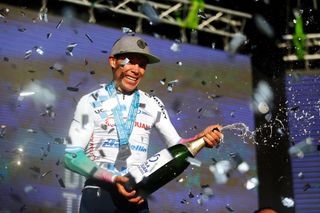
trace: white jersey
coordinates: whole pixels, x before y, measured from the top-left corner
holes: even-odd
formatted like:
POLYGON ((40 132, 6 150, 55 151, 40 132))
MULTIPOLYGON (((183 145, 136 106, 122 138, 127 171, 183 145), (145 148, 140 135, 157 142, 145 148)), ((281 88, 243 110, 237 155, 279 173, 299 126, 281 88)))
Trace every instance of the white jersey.
MULTIPOLYGON (((119 172, 113 167, 119 150, 119 140, 112 110, 119 102, 121 106, 122 113, 124 121, 126 121, 129 109, 134 95, 117 94, 118 100, 114 97, 110 99, 106 89, 103 87, 95 91, 82 97, 78 103, 72 123, 69 132, 69 142, 68 146, 81 147, 85 152, 88 157, 102 167, 114 173, 119 172)), ((181 139, 171 122, 165 109, 163 104, 157 97, 151 96, 144 92, 139 90, 140 96, 140 102, 136 118, 132 132, 129 138, 129 146, 131 150, 131 155, 127 160, 127 168, 143 163, 147 158, 147 152, 149 144, 150 131, 155 126, 168 147, 177 144, 181 139)), ((123 175, 127 172, 127 169, 120 173, 123 175)))

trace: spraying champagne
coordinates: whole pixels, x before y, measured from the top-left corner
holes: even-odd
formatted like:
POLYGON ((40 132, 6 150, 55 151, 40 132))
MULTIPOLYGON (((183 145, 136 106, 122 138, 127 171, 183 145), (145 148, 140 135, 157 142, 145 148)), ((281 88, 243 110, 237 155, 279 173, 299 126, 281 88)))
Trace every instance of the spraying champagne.
MULTIPOLYGON (((148 159, 142 164, 138 166, 136 166, 129 170, 129 174, 124 175, 130 179, 125 185, 125 189, 128 191, 136 190, 137 194, 143 197, 145 197, 149 195, 175 178, 179 175, 188 167, 190 163, 186 159, 189 157, 193 158, 206 144, 202 136, 201 138, 181 144, 181 143, 160 151, 148 159)), ((215 128, 211 131, 219 131, 219 129, 215 128)))

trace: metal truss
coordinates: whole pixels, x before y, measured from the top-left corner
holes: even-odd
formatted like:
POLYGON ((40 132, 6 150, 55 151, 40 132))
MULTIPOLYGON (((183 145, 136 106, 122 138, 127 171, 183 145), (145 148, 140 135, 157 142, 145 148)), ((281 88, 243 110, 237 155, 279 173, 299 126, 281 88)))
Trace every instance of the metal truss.
MULTIPOLYGON (((184 10, 184 11, 192 6, 192 2, 188 0, 155 0, 151 1, 141 0, 130 0, 108 1, 97 0, 93 3, 86 0, 59 0, 62 1, 67 2, 89 7, 92 9, 96 8, 109 10, 119 14, 132 16, 137 18, 137 20, 147 19, 149 18, 138 9, 142 4, 147 3, 153 7, 157 11, 159 20, 162 23, 173 25, 181 27, 181 22, 177 21, 176 12, 184 10)), ((199 20, 198 26, 193 30, 197 30, 222 36, 225 40, 229 40, 237 33, 243 33, 244 28, 247 20, 252 18, 252 15, 245 13, 211 5, 205 4, 204 5, 202 16, 199 20)))
MULTIPOLYGON (((305 48, 304 61, 320 60, 320 34, 306 34, 305 44, 305 48)), ((281 48, 285 49, 285 56, 283 56, 283 60, 288 62, 293 61, 297 61, 299 60, 295 53, 295 47, 293 43, 293 35, 289 34, 290 35, 285 35, 283 36, 284 42, 278 44, 278 47, 281 48)))

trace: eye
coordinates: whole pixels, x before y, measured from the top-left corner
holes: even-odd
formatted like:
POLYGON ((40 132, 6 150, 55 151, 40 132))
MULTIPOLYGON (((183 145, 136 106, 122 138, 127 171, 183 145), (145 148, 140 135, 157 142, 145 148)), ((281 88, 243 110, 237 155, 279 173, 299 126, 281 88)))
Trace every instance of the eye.
POLYGON ((147 64, 145 63, 141 63, 140 62, 139 67, 144 68, 146 68, 147 64))

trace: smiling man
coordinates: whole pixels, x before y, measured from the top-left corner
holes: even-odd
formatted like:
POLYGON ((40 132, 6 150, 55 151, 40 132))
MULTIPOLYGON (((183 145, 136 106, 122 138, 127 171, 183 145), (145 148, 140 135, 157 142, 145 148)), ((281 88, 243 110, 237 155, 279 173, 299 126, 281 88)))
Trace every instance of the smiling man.
POLYGON ((189 139, 182 139, 177 132, 170 120, 163 104, 159 98, 150 95, 138 89, 138 85, 143 78, 148 64, 156 63, 160 61, 157 57, 150 53, 148 45, 142 38, 135 36, 124 36, 115 42, 108 60, 113 73, 113 80, 105 86, 82 97, 77 106, 74 117, 69 130, 65 152, 64 163, 67 168, 87 178, 82 194, 80 209, 80 213, 125 212, 149 212, 147 201, 143 198, 135 195, 135 191, 126 192, 124 185, 129 179, 123 176, 134 166, 142 164, 147 158, 150 131, 153 127, 157 129, 168 147, 201 137, 206 141, 206 146, 211 148, 220 142, 222 135, 219 131, 210 131, 214 128, 222 128, 218 125, 211 125, 194 137, 189 139))

